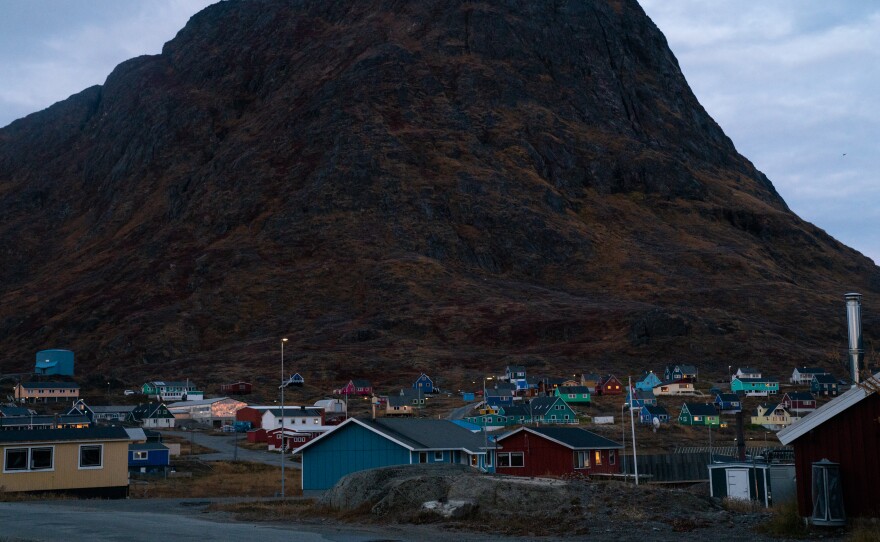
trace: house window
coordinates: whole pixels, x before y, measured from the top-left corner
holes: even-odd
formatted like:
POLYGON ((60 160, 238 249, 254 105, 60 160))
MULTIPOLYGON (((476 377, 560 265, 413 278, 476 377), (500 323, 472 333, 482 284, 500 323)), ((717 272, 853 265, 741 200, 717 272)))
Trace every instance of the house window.
POLYGON ((79 448, 79 469, 87 469, 102 468, 102 455, 103 445, 81 445, 79 448))
POLYGON ((587 451, 574 451, 574 469, 585 469, 590 467, 589 452, 587 451))
POLYGON ((594 452, 594 464, 598 466, 602 465, 602 463, 601 452, 597 450, 597 451, 594 452))
POLYGON ((427 457, 427 453, 425 452, 419 452, 418 461, 420 463, 426 463, 428 462, 427 457))
POLYGON ((524 452, 506 452, 506 453, 497 453, 497 467, 524 467, 524 452))
POLYGON ((576 397, 576 395, 574 394, 568 394, 568 398, 573 399, 577 398, 576 397))
POLYGON ((616 455, 614 450, 610 450, 609 453, 609 464, 611 465, 615 465, 616 463, 616 455))
POLYGON ((144 460, 148 459, 148 452, 146 451, 135 451, 133 454, 133 459, 136 460, 144 460))
POLYGON ((36 471, 37 470, 53 470, 54 466, 53 460, 54 456, 54 451, 53 447, 38 447, 34 448, 10 448, 5 451, 4 472, 36 471))
POLYGON ((435 451, 434 454, 434 461, 443 461, 444 457, 444 453, 441 451, 435 451))
POLYGON ((4 467, 4 472, 13 471, 23 471, 28 470, 28 459, 29 449, 25 448, 11 448, 6 449, 4 467))

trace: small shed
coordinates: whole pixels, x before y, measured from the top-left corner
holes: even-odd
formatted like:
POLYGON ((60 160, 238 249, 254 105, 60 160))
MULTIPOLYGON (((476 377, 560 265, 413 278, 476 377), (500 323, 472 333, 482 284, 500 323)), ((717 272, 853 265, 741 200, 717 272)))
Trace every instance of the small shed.
POLYGON ((730 463, 718 463, 709 465, 710 494, 714 497, 758 501, 767 507, 796 499, 795 482, 795 466, 791 464, 776 464, 737 462, 730 463))

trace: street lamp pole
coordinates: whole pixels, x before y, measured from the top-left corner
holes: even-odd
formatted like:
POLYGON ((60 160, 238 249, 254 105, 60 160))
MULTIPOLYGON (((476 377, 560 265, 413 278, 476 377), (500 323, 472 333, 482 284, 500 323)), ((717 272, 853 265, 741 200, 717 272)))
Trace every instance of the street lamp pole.
POLYGON ((483 468, 485 470, 487 470, 488 448, 488 436, 486 430, 486 417, 488 414, 487 389, 486 382, 492 379, 492 377, 483 376, 483 400, 484 410, 486 413, 483 417, 482 429, 484 441, 484 448, 485 456, 483 468))
POLYGON ((623 450, 622 457, 623 463, 624 481, 626 481, 627 470, 627 466, 625 452, 626 446, 625 425, 624 410, 628 403, 623 403, 621 410, 621 421, 623 450))
POLYGON ((285 413, 284 404, 285 406, 284 395, 285 384, 284 377, 285 373, 284 368, 284 344, 289 340, 286 338, 282 338, 281 341, 281 432, 280 436, 281 448, 281 496, 283 500, 285 497, 285 448, 284 444, 285 430, 285 413))

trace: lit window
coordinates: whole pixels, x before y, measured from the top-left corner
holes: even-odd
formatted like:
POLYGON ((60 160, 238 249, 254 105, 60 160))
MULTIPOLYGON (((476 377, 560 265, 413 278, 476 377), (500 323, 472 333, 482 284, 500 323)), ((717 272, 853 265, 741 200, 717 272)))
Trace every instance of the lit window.
POLYGON ((599 451, 595 451, 594 454, 594 464, 598 466, 603 464, 602 463, 601 452, 599 451))
POLYGON ((148 459, 148 452, 146 451, 137 451, 133 453, 133 459, 136 460, 144 460, 148 459))

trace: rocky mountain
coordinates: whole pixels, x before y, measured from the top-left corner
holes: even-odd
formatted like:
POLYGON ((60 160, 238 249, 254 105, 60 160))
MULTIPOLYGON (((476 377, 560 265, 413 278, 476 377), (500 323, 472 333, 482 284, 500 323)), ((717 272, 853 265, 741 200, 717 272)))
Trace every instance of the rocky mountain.
POLYGON ((547 374, 602 369, 632 373, 673 361, 696 362, 708 374, 747 362, 783 376, 797 363, 836 365, 846 344, 843 292, 865 293, 865 339, 879 335, 880 268, 792 213, 766 177, 744 158, 696 100, 662 34, 634 0, 506 0, 488 3, 445 0, 355 0, 345 1, 232 0, 211 6, 192 18, 159 55, 138 57, 117 66, 104 83, 0 129, 0 337, 4 372, 31 367, 35 350, 54 347, 75 349, 79 371, 117 378, 200 376, 205 381, 277 373, 280 337, 288 336, 288 363, 322 382, 367 375, 382 383, 425 369, 457 383, 513 362, 547 374))

